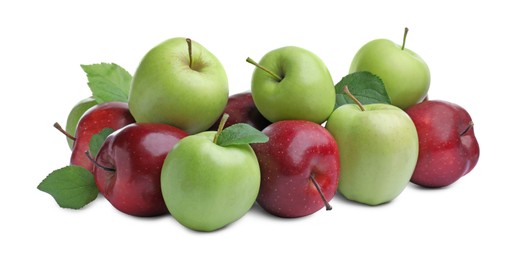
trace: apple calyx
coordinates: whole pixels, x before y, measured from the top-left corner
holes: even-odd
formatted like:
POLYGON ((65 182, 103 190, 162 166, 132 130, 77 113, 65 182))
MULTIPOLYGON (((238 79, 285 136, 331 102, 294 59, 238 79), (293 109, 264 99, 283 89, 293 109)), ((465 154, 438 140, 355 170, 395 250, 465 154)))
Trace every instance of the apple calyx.
POLYGON ((53 126, 62 133, 68 138, 72 140, 72 141, 76 141, 76 138, 64 130, 60 124, 56 122, 53 126))
POLYGON ((352 94, 349 90, 347 84, 345 87, 344 85, 343 91, 357 104, 362 111, 365 111, 365 109, 359 100, 353 95, 352 94))
POLYGON ((259 64, 249 57, 245 61, 255 66, 260 69, 261 69, 269 74, 279 82, 282 81, 282 78, 267 68, 259 64))
POLYGON ((216 144, 217 144, 218 139, 220 135, 224 128, 224 126, 227 121, 229 117, 229 114, 225 113, 224 113, 220 121, 219 126, 215 135, 214 136, 213 143, 216 144))
POLYGON ((99 162, 98 164, 94 158, 93 159, 89 151, 86 151, 85 153, 87 157, 95 166, 100 168, 106 171, 114 173, 115 171, 116 173, 116 169, 114 168, 107 167, 99 164, 99 162))
POLYGON ((319 193, 324 203, 326 210, 327 211, 332 210, 332 206, 329 204, 324 195, 319 185, 313 176, 314 175, 310 175, 310 179, 319 193))
POLYGON ((474 125, 473 121, 470 121, 468 125, 463 132, 460 133, 460 136, 462 136, 466 134, 474 125))
POLYGON ((192 66, 192 42, 190 38, 186 38, 186 41, 188 46, 189 62, 189 66, 192 70, 193 69, 192 66))
POLYGON ((407 27, 405 27, 404 32, 403 38, 403 42, 402 45, 401 50, 404 50, 405 46, 405 42, 406 40, 407 34, 409 30, 407 27))

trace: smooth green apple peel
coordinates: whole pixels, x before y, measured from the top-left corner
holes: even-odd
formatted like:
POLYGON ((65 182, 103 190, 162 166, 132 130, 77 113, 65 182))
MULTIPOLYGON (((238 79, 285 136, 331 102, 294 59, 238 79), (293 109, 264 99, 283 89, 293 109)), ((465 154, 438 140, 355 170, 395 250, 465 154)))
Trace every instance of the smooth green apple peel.
POLYGON ((207 130, 221 115, 227 103, 229 91, 227 74, 220 61, 207 49, 196 41, 191 42, 191 53, 188 53, 186 38, 176 37, 167 40, 150 49, 143 57, 133 77, 128 101, 128 105, 131 113, 137 122, 155 122, 169 124, 184 130, 190 134, 195 134, 207 130), (208 103, 200 98, 209 96, 208 103))
POLYGON ((323 61, 315 54, 305 49, 294 46, 286 46, 277 49, 271 50, 262 57, 258 64, 249 58, 247 62, 257 66, 254 70, 251 81, 251 89, 256 107, 261 114, 268 120, 272 122, 294 119, 306 120, 321 124, 329 117, 335 105, 336 93, 330 73, 323 61))
POLYGON ((405 109, 421 101, 428 93, 430 82, 430 73, 427 65, 421 57, 411 50, 405 47, 406 39, 409 29, 405 27, 402 45, 386 39, 378 39, 370 41, 360 48, 353 58, 349 72, 366 71, 370 72, 380 77, 384 84, 392 105, 405 109))
POLYGON ((347 199, 370 205, 379 205, 390 201, 397 197, 404 189, 411 178, 416 162, 418 154, 418 139, 415 126, 408 115, 398 107, 388 104, 378 103, 366 104, 365 108, 350 92, 346 85, 342 90, 359 106, 340 106, 332 114, 328 120, 326 128, 335 138, 339 146, 341 165, 345 165, 340 174, 341 181, 337 190, 347 199), (367 163, 369 159, 373 160, 372 164, 367 163), (365 113, 360 113, 364 111, 372 111, 365 113))
POLYGON ((283 80, 283 79, 273 72, 265 67, 262 66, 249 57, 245 61, 251 64, 252 64, 258 68, 261 69, 269 74, 279 82, 283 80))
POLYGON ((409 30, 406 26, 405 28, 403 37, 403 41, 402 45, 401 50, 404 50, 405 46, 405 45, 407 34, 409 30))
POLYGON ((255 154, 249 145, 241 145, 225 147, 212 143, 215 134, 212 130, 185 137, 179 141, 167 156, 162 167, 161 178, 161 187, 163 198, 170 213, 179 223, 191 229, 199 231, 214 231, 237 220, 249 211, 256 200, 260 185, 260 173, 258 161, 255 154))

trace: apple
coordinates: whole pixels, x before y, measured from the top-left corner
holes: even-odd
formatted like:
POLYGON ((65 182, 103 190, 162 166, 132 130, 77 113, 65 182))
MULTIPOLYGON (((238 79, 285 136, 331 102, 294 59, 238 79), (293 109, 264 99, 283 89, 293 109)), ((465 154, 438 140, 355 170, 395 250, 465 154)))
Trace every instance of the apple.
POLYGON ((428 92, 430 84, 430 71, 425 61, 419 55, 405 47, 405 42, 408 29, 406 28, 401 46, 387 39, 377 39, 369 42, 359 49, 352 61, 349 72, 366 71, 370 72, 380 77, 384 84, 391 101, 391 104, 399 107, 405 109, 423 100, 426 96, 428 92))
MULTIPOLYGON (((66 123, 65 130, 69 135, 74 136, 75 136, 75 133, 77 125, 79 121, 82 116, 88 109, 97 104, 96 100, 92 97, 88 97, 80 101, 75 105, 74 105, 72 109, 68 115, 66 123)), ((67 138, 68 145, 72 150, 74 141, 72 138, 67 138)))
POLYGON ((324 122, 332 112, 335 106, 335 90, 331 75, 325 64, 317 55, 303 48, 292 46, 288 46, 273 50, 264 55, 258 64, 248 57, 247 61, 256 66, 252 76, 251 89, 256 106, 262 115, 267 119, 272 122, 284 120, 305 120, 320 123, 324 122))
MULTIPOLYGON (((249 144, 238 144, 226 146, 218 145, 219 129, 218 132, 210 131, 200 133, 186 137, 179 141, 165 159, 161 175, 161 186, 164 199, 169 211, 179 223, 188 228, 199 231, 213 231, 221 228, 239 219, 248 212, 256 200, 260 185, 260 171, 258 161, 254 152, 249 144)), ((221 130, 225 123, 220 123, 221 130)))
MULTIPOLYGON (((230 115, 225 125, 225 128, 238 123, 246 123, 259 130, 262 130, 266 127, 272 123, 263 117, 256 107, 251 92, 242 92, 229 96, 227 104, 223 112, 230 115)), ((218 129, 222 116, 214 123, 215 124, 208 129, 214 131, 218 129)))
POLYGON ((223 111, 228 99, 228 82, 226 73, 221 63, 213 54, 200 44, 184 38, 172 38, 161 43, 150 50, 141 61, 133 77, 128 100, 130 110, 137 122, 158 122, 172 125, 192 134, 206 130, 217 120, 223 111))
MULTIPOLYGON (((413 173, 417 160, 419 146, 417 132, 414 124, 406 112, 395 106, 387 104, 375 104, 361 105, 351 94, 350 96, 357 104, 348 104, 338 107, 329 118, 326 125, 327 130, 333 135, 337 142, 339 148, 341 169, 338 190, 347 199, 369 205, 377 205, 391 201, 401 193, 407 185, 413 173)), ((349 93, 346 86, 345 91, 349 93)))
POLYGON ((162 215, 168 213, 161 191, 160 178, 161 171, 164 160, 169 152, 179 140, 189 135, 182 130, 169 125, 157 123, 133 123, 115 131, 106 138, 95 159, 95 166, 93 172, 96 184, 100 193, 118 210, 130 215, 146 217, 162 215))
POLYGON ((90 159, 86 156, 86 152, 89 151, 89 145, 91 137, 105 128, 109 128, 116 130, 130 124, 135 122, 128 108, 128 104, 124 102, 107 102, 105 103, 99 104, 92 107, 85 112, 77 124, 75 136, 70 162, 73 165, 81 166, 86 169, 92 172, 93 168, 93 164, 90 159))
POLYGON ((417 164, 411 180, 411 182, 421 186, 434 188, 447 186, 455 182, 468 173, 474 168, 478 161, 479 157, 479 146, 474 133, 473 122, 469 114, 465 109, 458 105, 450 102, 438 100, 430 100, 410 107, 406 111, 413 121, 416 127, 419 137, 419 155, 417 164))
POLYGON ((336 193, 338 185, 340 166, 338 145, 335 140, 325 128, 318 124, 303 120, 284 120, 272 124, 264 129, 263 133, 269 136, 269 142, 252 145, 258 159, 261 171, 261 185, 257 200, 258 204, 266 211, 274 215, 282 217, 301 217, 314 213, 325 206, 328 210, 332 208, 328 203, 336 193))

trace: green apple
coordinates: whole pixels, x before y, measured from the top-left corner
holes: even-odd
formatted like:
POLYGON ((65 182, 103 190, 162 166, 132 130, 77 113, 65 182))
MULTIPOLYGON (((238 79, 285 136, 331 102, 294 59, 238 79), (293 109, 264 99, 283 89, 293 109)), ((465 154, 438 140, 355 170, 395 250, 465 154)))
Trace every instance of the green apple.
POLYGON ((383 81, 392 104, 403 109, 407 108, 422 101, 426 96, 428 92, 430 84, 430 71, 424 60, 414 52, 404 47, 408 30, 406 27, 402 46, 386 39, 377 39, 369 42, 359 49, 352 61, 349 72, 368 71, 380 77, 383 81))
POLYGON ((228 96, 228 81, 226 73, 221 63, 213 54, 200 44, 184 38, 172 38, 161 43, 150 50, 141 61, 134 75, 130 89, 128 102, 130 111, 137 122, 155 122, 169 124, 182 129, 190 134, 198 133, 207 129, 218 119, 227 104, 228 96))
POLYGON ((395 106, 387 104, 372 104, 364 105, 346 104, 336 109, 329 118, 326 125, 327 130, 334 136, 339 148, 341 169, 338 190, 347 199, 370 205, 376 205, 388 202, 397 197, 408 184, 416 165, 418 154, 418 138, 416 129, 414 124, 406 112, 395 106))
MULTIPOLYGON (((67 133, 72 136, 75 136, 76 128, 79 121, 83 114, 90 108, 97 104, 96 100, 92 97, 88 97, 80 101, 75 105, 74 106, 68 115, 65 129, 66 133, 67 133)), ((68 138, 67 139, 68 144, 70 148, 72 150, 74 141, 72 139, 68 138)))
POLYGON ((233 222, 242 217, 252 206, 255 202, 259 191, 260 183, 260 171, 258 161, 255 154, 249 144, 224 146, 220 146, 214 142, 215 132, 209 131, 186 137, 179 141, 165 159, 161 175, 161 187, 164 200, 170 212, 179 223, 191 229, 201 231, 213 231, 233 222))
POLYGON ((293 46, 289 46, 273 50, 264 55, 258 64, 249 58, 246 60, 256 66, 252 77, 251 90, 256 107, 265 118, 272 122, 284 120, 306 120, 318 123, 322 123, 329 117, 335 106, 335 90, 333 81, 329 71, 323 61, 313 53, 303 48, 293 46))

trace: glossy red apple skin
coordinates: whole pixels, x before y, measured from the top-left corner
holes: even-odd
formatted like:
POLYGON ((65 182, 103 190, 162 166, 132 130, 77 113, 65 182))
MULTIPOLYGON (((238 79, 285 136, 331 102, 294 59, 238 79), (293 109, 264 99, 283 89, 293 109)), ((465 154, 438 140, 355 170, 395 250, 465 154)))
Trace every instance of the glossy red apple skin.
POLYGON ((321 196, 310 177, 312 175, 319 185, 327 201, 331 200, 334 196, 338 187, 340 163, 338 146, 335 140, 327 130, 320 125, 312 122, 300 120, 287 120, 273 123, 264 129, 263 133, 269 136, 269 141, 265 143, 252 145, 258 159, 261 172, 261 186, 257 201, 264 210, 276 216, 289 218, 306 216, 319 210, 325 206, 321 196))
POLYGON ((134 123, 122 128, 108 136, 98 153, 96 160, 97 164, 109 168, 116 170, 110 171, 97 166, 94 167, 95 182, 101 194, 116 208, 120 211, 130 215, 143 217, 156 216, 168 213, 162 194, 160 182, 161 169, 165 158, 169 152, 179 140, 187 136, 186 132, 170 125, 157 123, 134 123))
POLYGON ((70 162, 73 165, 81 166, 92 172, 93 168, 93 164, 89 158, 85 154, 89 149, 89 143, 92 136, 98 133, 105 128, 109 128, 116 130, 135 122, 135 120, 128 109, 128 104, 123 102, 108 102, 96 105, 87 110, 80 119, 77 125, 75 136, 76 140, 73 144, 70 162))
MULTIPOLYGON (((262 130, 266 127, 272 123, 264 118, 262 114, 258 110, 255 105, 251 92, 243 92, 237 94, 231 95, 229 98, 223 114, 226 113, 230 116, 225 124, 225 128, 237 123, 245 123, 250 125, 259 130, 262 130)), ((214 124, 209 130, 217 131, 222 115, 214 124)))
POLYGON ((478 161, 480 152, 479 145, 474 133, 474 127, 467 128, 473 121, 469 114, 465 109, 458 105, 450 102, 437 100, 428 100, 413 106, 406 110, 408 114, 412 119, 417 129, 419 140, 419 155, 416 167, 412 176, 411 182, 421 186, 435 188, 447 186, 452 184, 471 171, 476 165, 478 161))

